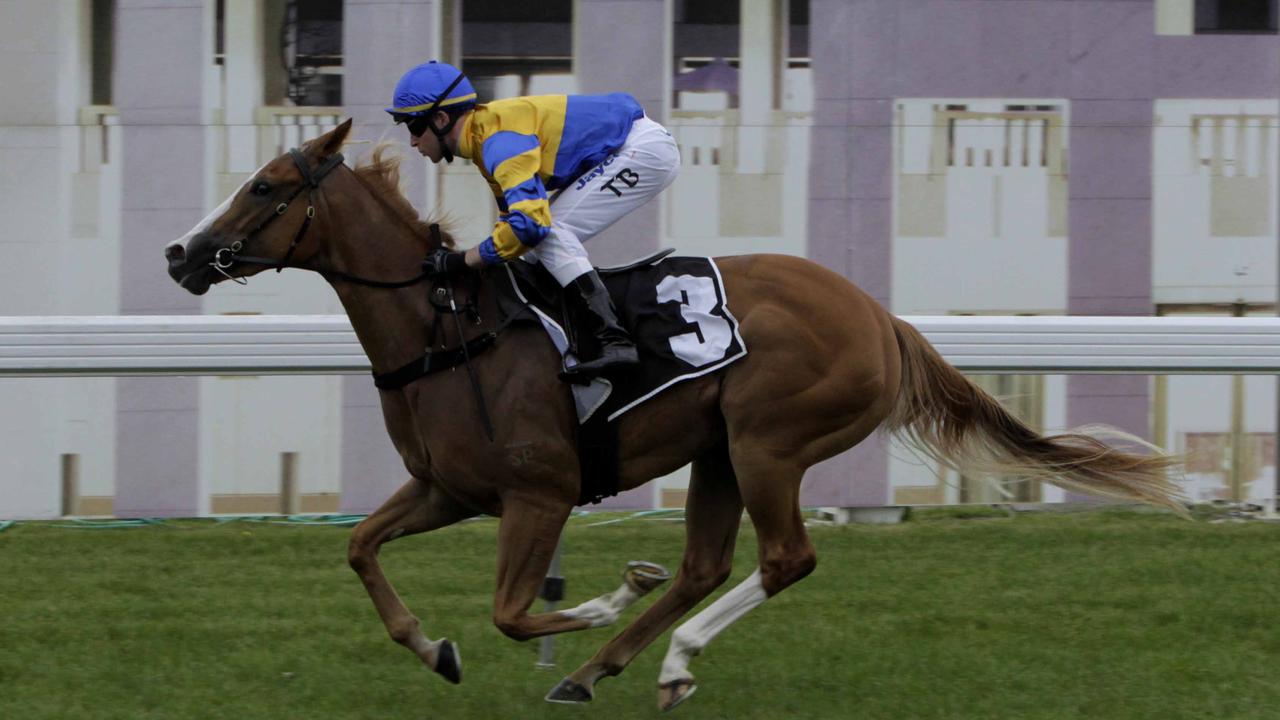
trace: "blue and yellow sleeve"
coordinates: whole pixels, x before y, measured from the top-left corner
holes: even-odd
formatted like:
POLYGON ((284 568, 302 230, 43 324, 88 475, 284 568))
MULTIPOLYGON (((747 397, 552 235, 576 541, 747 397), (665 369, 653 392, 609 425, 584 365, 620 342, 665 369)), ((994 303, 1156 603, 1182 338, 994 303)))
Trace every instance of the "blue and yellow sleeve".
POLYGON ((518 257, 539 244, 550 233, 551 217, 546 191, 538 172, 541 161, 541 147, 537 136, 504 131, 496 133, 484 142, 482 153, 485 169, 503 193, 497 202, 503 213, 491 236, 480 244, 479 252, 486 264, 494 264, 518 257))

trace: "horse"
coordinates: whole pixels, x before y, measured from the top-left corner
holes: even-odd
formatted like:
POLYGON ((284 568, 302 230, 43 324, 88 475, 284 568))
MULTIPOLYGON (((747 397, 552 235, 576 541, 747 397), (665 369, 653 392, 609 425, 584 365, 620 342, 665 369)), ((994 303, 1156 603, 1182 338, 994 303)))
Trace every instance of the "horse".
MULTIPOLYGON (((658 679, 658 706, 669 711, 697 689, 689 661, 730 624, 814 571, 817 559, 801 514, 799 488, 806 469, 856 445, 878 429, 900 436, 947 468, 1041 479, 1094 495, 1147 502, 1186 514, 1182 499, 1168 475, 1175 459, 1114 446, 1082 431, 1043 435, 1017 419, 951 365, 913 328, 840 275, 803 258, 763 254, 716 258, 728 299, 749 352, 738 361, 652 397, 616 420, 619 488, 626 491, 691 463, 683 557, 673 582, 642 614, 549 692, 550 702, 583 703, 593 699, 599 680, 620 674, 639 653, 729 578, 735 541, 744 508, 758 535, 757 566, 749 577, 673 631, 658 679)), ((164 251, 170 277, 190 293, 203 294, 213 284, 286 267, 319 272, 337 293, 376 375, 407 366, 434 342, 428 328, 443 328, 448 343, 496 332, 490 348, 467 363, 496 413, 490 441, 479 429, 489 422, 462 372, 428 374, 379 394, 387 431, 410 476, 404 486, 353 530, 347 553, 390 637, 451 683, 462 679, 459 648, 446 638, 432 640, 397 595, 378 564, 379 548, 393 539, 437 529, 483 513, 500 517, 493 623, 516 641, 609 625, 632 603, 667 578, 647 566, 629 567, 619 588, 567 610, 531 613, 562 529, 579 498, 581 466, 574 442, 577 420, 570 391, 557 376, 562 359, 539 325, 514 323, 497 330, 500 315, 487 289, 495 273, 483 271, 475 302, 479 323, 437 322, 448 314, 423 291, 426 273, 409 276, 435 248, 455 246, 450 232, 435 232, 398 190, 398 160, 377 153, 353 170, 339 153, 352 127, 351 120, 266 164, 216 210, 164 251), (307 193, 307 210, 294 200, 307 193)))

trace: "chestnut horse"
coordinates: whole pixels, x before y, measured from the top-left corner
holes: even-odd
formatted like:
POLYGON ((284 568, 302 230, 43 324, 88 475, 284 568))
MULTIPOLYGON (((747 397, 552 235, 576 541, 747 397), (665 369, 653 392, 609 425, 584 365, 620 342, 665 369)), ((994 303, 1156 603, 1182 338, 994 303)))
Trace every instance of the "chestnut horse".
MULTIPOLYGON (((911 325, 893 316, 844 278, 802 258, 758 254, 717 259, 748 355, 716 372, 675 386, 626 413, 618 422, 620 488, 626 491, 692 463, 686 511, 687 535, 683 561, 671 587, 638 618, 550 692, 548 701, 589 702, 600 679, 619 674, 644 648, 727 579, 743 509, 758 532, 758 567, 747 579, 675 630, 659 676, 659 706, 670 709, 696 689, 688 664, 716 635, 752 609, 812 572, 817 561, 800 513, 799 488, 806 469, 859 443, 878 428, 898 434, 949 467, 1038 478, 1092 494, 1150 502, 1183 512, 1175 485, 1166 477, 1171 459, 1119 451, 1084 433, 1043 436, 1024 425, 944 360, 911 325)), ((580 480, 575 411, 570 392, 557 377, 561 358, 537 324, 511 324, 470 365, 496 417, 493 441, 487 440, 471 384, 461 371, 426 375, 398 389, 379 390, 387 430, 411 477, 405 485, 352 532, 348 561, 363 582, 391 637, 449 680, 460 680, 459 649, 447 639, 431 640, 385 578, 376 556, 382 543, 486 513, 501 517, 493 621, 502 632, 517 640, 608 625, 632 602, 666 578, 631 567, 621 588, 568 610, 530 614, 562 528, 578 499, 580 480)), ((411 276, 438 242, 452 247, 453 238, 432 233, 397 189, 398 165, 375 152, 372 163, 353 170, 342 163, 341 150, 351 121, 264 166, 202 223, 165 249, 170 276, 190 292, 202 295, 211 284, 283 265, 325 275, 341 300, 376 374, 397 370, 422 354, 437 316, 421 276, 411 276), (309 208, 296 200, 305 191, 309 208)), ((500 320, 481 290, 479 326, 469 323, 468 335, 485 334, 500 320)), ((449 345, 458 345, 462 326, 446 318, 449 345)))

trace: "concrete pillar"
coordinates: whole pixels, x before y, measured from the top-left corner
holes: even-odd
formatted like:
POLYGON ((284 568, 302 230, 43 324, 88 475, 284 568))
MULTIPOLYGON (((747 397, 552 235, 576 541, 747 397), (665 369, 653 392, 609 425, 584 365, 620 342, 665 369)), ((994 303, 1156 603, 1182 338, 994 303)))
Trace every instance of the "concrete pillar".
MULTIPOLYGON (((408 146, 408 134, 402 126, 394 126, 384 109, 390 105, 396 82, 409 67, 439 57, 441 46, 442 4, 448 0, 345 0, 343 24, 344 71, 342 93, 346 112, 354 119, 352 139, 372 142, 348 145, 345 153, 352 164, 381 140, 393 140, 402 152, 401 179, 406 195, 423 214, 433 211, 426 198, 433 197, 435 169, 408 146)), ((345 376, 342 381, 342 481, 340 507, 345 512, 367 512, 376 508, 407 480, 407 472, 387 435, 376 388, 368 376, 345 376)))
MULTIPOLYGON (((847 277, 887 308, 890 303, 892 228, 892 164, 891 160, 893 108, 891 73, 879 72, 885 62, 878 47, 858 43, 849 28, 881 20, 880 15, 894 12, 893 4, 867 0, 813 0, 810 7, 810 52, 814 72, 815 108, 810 149, 808 257, 847 277)), ((887 448, 877 434, 858 447, 811 468, 802 487, 803 505, 876 505, 890 502, 887 448)))
MULTIPOLYGON (((575 0, 573 19, 573 67, 580 93, 628 92, 638 99, 650 118, 662 123, 668 112, 672 70, 672 0, 575 0)), ((586 244, 593 261, 597 265, 619 264, 657 250, 661 236, 660 197, 636 210, 586 244)))
POLYGON ((264 9, 260 0, 226 0, 224 20, 224 43, 225 97, 223 105, 226 134, 227 167, 218 169, 227 173, 248 173, 257 169, 260 164, 256 155, 256 111, 264 102, 265 62, 263 53, 264 9))
POLYGON ((788 0, 741 0, 740 31, 739 117, 737 171, 742 174, 765 173, 770 139, 781 136, 770 131, 782 92, 782 77, 786 67, 789 20, 787 12, 788 0))
MULTIPOLYGON (((213 173, 207 154, 208 81, 213 63, 213 3, 202 0, 120 0, 117 4, 115 98, 122 126, 121 273, 120 309, 122 314, 199 314, 202 301, 176 286, 165 274, 162 250, 166 243, 181 236, 206 213, 207 184, 213 173)), ((200 486, 198 467, 197 379, 191 378, 121 378, 117 384, 116 514, 120 516, 190 516, 208 510, 208 495, 200 486)))
MULTIPOLYGON (((672 0, 575 0, 573 18, 573 67, 580 93, 628 92, 638 100, 650 118, 662 123, 668 112, 672 70, 672 0)), ((594 265, 613 265, 642 256, 658 249, 662 232, 661 196, 631 213, 586 244, 594 265)), ((588 507, 592 509, 625 508, 652 508, 655 504, 655 490, 648 485, 588 507)))

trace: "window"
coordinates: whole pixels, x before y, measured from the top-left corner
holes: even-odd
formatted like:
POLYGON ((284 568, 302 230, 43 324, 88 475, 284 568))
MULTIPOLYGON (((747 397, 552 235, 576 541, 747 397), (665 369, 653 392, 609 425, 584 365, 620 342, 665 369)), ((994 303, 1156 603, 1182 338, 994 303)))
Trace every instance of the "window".
POLYGON ((719 0, 683 0, 677 7, 677 22, 696 24, 728 24, 735 25, 740 22, 740 4, 736 2, 723 2, 719 0))
POLYGON ((1195 30, 1196 34, 1221 33, 1277 33, 1277 0, 1195 0, 1195 30))
POLYGON ((112 105, 112 82, 113 36, 115 5, 115 0, 93 0, 92 5, 91 55, 92 59, 90 105, 112 105))
POLYGON ((343 4, 341 0, 296 0, 286 4, 283 30, 282 59, 288 80, 288 97, 300 106, 341 106, 343 4))
POLYGON ((572 0, 542 0, 536 3, 513 3, 508 0, 466 0, 463 4, 463 21, 469 23, 475 22, 490 23, 534 22, 545 23, 567 23, 572 21, 572 0))
POLYGON ((481 101, 517 95, 577 91, 573 81, 573 0, 545 0, 535 3, 513 3, 508 0, 466 0, 462 4, 461 68, 471 81, 481 101))

